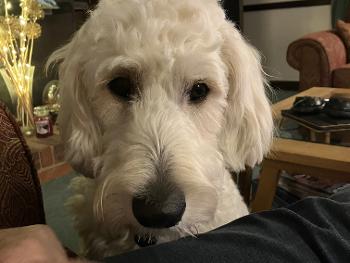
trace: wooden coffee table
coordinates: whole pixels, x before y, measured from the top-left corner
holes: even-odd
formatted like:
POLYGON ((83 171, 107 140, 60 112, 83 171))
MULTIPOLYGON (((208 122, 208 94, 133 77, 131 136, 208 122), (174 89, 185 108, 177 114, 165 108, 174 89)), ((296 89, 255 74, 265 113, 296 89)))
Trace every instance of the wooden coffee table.
MULTIPOLYGON (((323 144, 279 138, 275 138, 273 144, 271 153, 263 160, 258 188, 254 199, 251 206, 252 213, 254 212, 271 209, 273 200, 275 195, 280 173, 283 170, 289 173, 297 173, 310 175, 312 176, 326 178, 330 180, 345 182, 350 182, 350 147, 344 147, 327 144, 323 144)), ((350 89, 326 88, 315 87, 281 101, 273 105, 275 123, 278 123, 282 117, 281 110, 291 108, 296 96, 310 96, 329 97, 334 93, 346 93, 350 94, 350 89)))

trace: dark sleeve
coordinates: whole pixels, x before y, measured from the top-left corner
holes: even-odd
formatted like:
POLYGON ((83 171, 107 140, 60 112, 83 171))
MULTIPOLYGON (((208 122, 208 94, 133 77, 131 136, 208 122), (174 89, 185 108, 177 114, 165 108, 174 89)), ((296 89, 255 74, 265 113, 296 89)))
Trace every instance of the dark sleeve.
POLYGON ((190 237, 152 247, 141 249, 125 254, 106 259, 105 262, 111 263, 126 262, 130 263, 159 262, 202 262, 266 262, 270 263, 277 262, 339 262, 350 263, 350 186, 332 199, 320 198, 307 198, 288 207, 249 215, 210 232, 200 235, 196 238, 190 237))

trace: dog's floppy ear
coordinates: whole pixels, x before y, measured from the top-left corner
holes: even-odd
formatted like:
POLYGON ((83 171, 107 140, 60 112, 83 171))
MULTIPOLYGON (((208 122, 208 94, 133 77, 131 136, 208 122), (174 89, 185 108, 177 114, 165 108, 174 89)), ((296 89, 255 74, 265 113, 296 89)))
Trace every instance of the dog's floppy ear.
POLYGON ((47 63, 47 69, 51 64, 59 63, 59 74, 60 102, 61 106, 58 118, 60 133, 65 146, 65 157, 75 170, 89 177, 93 177, 94 164, 93 159, 100 151, 100 130, 97 124, 98 122, 95 118, 90 108, 88 101, 87 87, 84 86, 82 75, 83 61, 81 56, 82 52, 77 51, 82 48, 78 46, 78 40, 81 36, 83 29, 80 29, 70 43, 56 51, 51 55, 47 63))
POLYGON ((260 63, 260 57, 257 51, 245 41, 241 35, 231 22, 227 22, 223 29, 224 43, 222 47, 222 57, 228 69, 229 89, 227 98, 228 104, 225 114, 225 119, 220 138, 220 147, 227 166, 234 171, 244 170, 245 165, 252 166, 262 161, 263 157, 269 150, 273 135, 273 123, 271 110, 269 102, 265 94, 266 82, 260 63))

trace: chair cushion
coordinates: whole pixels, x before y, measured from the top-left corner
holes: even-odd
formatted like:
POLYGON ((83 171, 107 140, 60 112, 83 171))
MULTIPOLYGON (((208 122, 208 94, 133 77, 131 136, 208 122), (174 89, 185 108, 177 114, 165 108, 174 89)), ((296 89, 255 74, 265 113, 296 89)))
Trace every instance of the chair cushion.
POLYGON ((19 227, 34 224, 45 224, 45 219, 40 185, 33 162, 31 154, 28 148, 19 128, 14 118, 10 113, 4 104, 0 101, 0 212, 0 228, 19 227))
POLYGON ((345 64, 345 65, 334 70, 333 69, 332 75, 333 73, 333 86, 336 87, 346 88, 350 88, 350 64, 345 64))
POLYGON ((336 26, 336 28, 337 32, 344 42, 344 43, 347 48, 347 57, 349 63, 350 61, 350 23, 345 23, 344 21, 340 20, 338 20, 336 26))

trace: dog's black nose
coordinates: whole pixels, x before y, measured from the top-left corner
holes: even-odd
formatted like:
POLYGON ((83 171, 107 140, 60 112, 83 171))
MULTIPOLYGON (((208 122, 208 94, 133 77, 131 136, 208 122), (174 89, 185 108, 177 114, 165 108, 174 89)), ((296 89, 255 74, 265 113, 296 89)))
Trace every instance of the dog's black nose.
POLYGON ((165 195, 161 195, 156 198, 148 196, 136 196, 133 198, 132 205, 133 213, 138 222, 145 227, 154 228, 168 228, 176 225, 181 219, 186 207, 185 197, 183 192, 177 189, 176 190, 170 191, 165 195))

